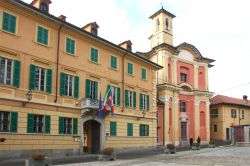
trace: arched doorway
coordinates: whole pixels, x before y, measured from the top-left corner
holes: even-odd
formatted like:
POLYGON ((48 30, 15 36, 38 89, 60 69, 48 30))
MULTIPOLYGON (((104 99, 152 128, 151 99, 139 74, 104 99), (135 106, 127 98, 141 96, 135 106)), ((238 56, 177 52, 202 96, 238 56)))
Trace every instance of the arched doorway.
POLYGON ((104 121, 95 116, 87 116, 82 119, 82 139, 83 151, 87 153, 95 153, 93 154, 99 153, 101 152, 104 146, 105 140, 105 128, 104 121))
POLYGON ((100 123, 94 120, 89 120, 84 123, 84 151, 88 153, 99 153, 100 151, 100 123))

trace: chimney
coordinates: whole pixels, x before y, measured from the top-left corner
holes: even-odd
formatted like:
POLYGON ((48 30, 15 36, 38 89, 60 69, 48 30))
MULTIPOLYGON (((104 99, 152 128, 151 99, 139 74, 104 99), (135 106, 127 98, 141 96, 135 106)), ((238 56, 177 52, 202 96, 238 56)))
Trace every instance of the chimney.
POLYGON ((66 16, 62 15, 61 15, 57 17, 63 21, 66 21, 66 16))
POLYGON ((130 40, 126 40, 128 41, 123 42, 120 44, 118 45, 121 47, 129 51, 132 51, 132 42, 130 40))
POLYGON ((243 100, 246 102, 248 102, 247 98, 249 97, 247 95, 243 95, 243 100))
POLYGON ((99 27, 97 23, 96 22, 92 22, 87 24, 83 27, 81 28, 88 32, 92 33, 92 34, 97 36, 98 34, 98 29, 99 27))
POLYGON ((31 2, 31 6, 32 6, 42 11, 42 12, 49 13, 49 6, 52 2, 49 0, 34 0, 31 2))

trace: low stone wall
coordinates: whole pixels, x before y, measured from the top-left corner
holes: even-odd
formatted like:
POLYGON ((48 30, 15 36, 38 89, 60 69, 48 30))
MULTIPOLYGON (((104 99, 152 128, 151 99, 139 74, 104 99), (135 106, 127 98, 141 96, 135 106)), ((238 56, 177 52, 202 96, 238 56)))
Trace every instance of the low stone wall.
POLYGON ((235 145, 239 147, 250 147, 250 142, 236 142, 236 144, 235 145))

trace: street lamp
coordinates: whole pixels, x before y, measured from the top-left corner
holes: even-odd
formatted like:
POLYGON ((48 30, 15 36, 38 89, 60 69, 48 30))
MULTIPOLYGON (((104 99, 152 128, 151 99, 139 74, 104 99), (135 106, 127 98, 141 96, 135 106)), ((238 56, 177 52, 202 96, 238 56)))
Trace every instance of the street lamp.
POLYGON ((146 110, 143 110, 142 113, 142 117, 137 117, 137 120, 141 120, 140 119, 145 117, 146 115, 146 110))
POLYGON ((25 94, 26 96, 27 101, 23 102, 23 107, 28 103, 30 102, 28 101, 32 100, 32 97, 33 95, 31 90, 30 90, 25 94))

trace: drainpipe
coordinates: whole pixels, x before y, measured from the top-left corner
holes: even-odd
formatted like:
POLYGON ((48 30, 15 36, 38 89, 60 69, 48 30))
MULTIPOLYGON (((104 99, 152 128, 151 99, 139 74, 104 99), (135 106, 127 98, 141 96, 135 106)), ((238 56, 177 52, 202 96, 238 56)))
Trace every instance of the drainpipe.
POLYGON ((125 57, 128 53, 127 50, 123 56, 122 61, 122 100, 123 104, 122 108, 123 106, 122 111, 126 110, 125 109, 125 94, 124 96, 125 92, 125 68, 124 70, 125 64, 125 57))
POLYGON ((58 92, 58 77, 59 63, 59 57, 60 43, 60 37, 61 31, 64 25, 64 21, 62 21, 62 23, 59 28, 58 32, 57 45, 57 52, 56 67, 56 86, 55 99, 54 101, 56 104, 57 100, 58 96, 57 98, 58 92))
POLYGON ((163 114, 163 128, 162 126, 163 130, 163 146, 165 146, 165 103, 162 107, 163 112, 162 116, 163 114))

